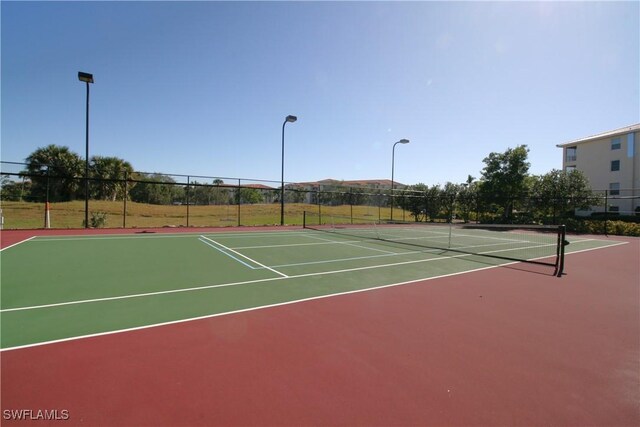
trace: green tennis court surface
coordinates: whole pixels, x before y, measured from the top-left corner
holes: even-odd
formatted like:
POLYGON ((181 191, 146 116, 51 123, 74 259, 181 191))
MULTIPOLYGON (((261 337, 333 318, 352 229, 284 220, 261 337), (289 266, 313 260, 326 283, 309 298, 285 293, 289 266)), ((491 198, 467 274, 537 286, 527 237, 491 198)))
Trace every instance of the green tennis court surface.
MULTIPOLYGON (((396 242, 376 240, 361 236, 314 230, 300 230, 269 232, 219 232, 204 234, 142 234, 69 237, 37 237, 2 250, 1 295, 1 348, 5 349, 169 323, 344 293, 359 291, 504 265, 514 265, 513 259, 523 258, 541 260, 555 256, 554 237, 506 232, 489 235, 483 230, 454 232, 451 237, 447 231, 396 227, 392 232, 410 240, 424 232, 456 244, 452 247, 431 248, 396 242), (472 246, 475 253, 466 252, 472 246)), ((570 236, 566 254, 624 243, 570 236)), ((553 266, 517 264, 519 269, 531 270, 531 274, 553 274, 553 266)), ((565 272, 571 273, 571 256, 566 261, 565 272)))

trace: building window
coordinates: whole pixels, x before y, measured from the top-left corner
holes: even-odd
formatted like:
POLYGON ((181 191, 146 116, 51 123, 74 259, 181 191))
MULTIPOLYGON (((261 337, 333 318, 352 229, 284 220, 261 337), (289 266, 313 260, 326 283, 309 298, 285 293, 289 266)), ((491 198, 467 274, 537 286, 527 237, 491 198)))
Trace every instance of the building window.
POLYGON ((610 183, 609 186, 609 195, 619 195, 620 193, 620 183, 616 182, 617 183, 610 183))
POLYGON ((566 150, 566 162, 575 162, 577 159, 577 147, 567 147, 566 150))
POLYGON ((565 172, 569 173, 577 169, 578 168, 574 165, 569 165, 571 166, 566 166, 565 168, 565 172))
POLYGON ((619 171, 620 169, 620 160, 613 160, 615 161, 611 161, 611 166, 610 170, 613 171, 619 171))
POLYGON ((619 150, 621 147, 621 141, 620 137, 616 137, 618 138, 613 138, 611 141, 611 150, 619 150))
POLYGON ((619 212, 619 206, 609 206, 609 211, 612 212, 619 212))

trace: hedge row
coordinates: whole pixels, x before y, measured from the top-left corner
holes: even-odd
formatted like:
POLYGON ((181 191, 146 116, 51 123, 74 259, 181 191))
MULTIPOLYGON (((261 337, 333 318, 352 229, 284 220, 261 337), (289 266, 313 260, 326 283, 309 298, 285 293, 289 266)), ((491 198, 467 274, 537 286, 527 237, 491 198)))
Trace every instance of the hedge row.
MULTIPOLYGON (((572 232, 592 234, 605 234, 605 221, 599 220, 587 220, 567 219, 565 223, 567 231, 572 232)), ((607 234, 626 236, 640 236, 640 224, 636 223, 617 220, 613 221, 606 221, 606 230, 607 234)))

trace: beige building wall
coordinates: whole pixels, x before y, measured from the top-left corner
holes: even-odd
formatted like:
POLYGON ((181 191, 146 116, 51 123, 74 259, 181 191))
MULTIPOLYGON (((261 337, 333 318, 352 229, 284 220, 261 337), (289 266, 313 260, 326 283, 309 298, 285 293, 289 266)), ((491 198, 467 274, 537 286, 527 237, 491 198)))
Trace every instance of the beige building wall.
MULTIPOLYGON (((592 190, 601 191, 607 190, 609 211, 618 212, 622 215, 633 215, 640 206, 640 124, 630 126, 558 145, 563 151, 563 170, 569 170, 574 168, 583 172, 589 180, 592 190)), ((604 205, 600 207, 592 207, 590 211, 581 213, 601 212, 604 210, 604 205)))

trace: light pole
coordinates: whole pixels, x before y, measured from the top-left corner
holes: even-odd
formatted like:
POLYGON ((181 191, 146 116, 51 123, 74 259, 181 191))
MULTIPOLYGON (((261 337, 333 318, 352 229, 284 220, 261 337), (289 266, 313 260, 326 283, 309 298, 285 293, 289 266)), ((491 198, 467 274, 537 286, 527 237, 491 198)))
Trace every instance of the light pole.
POLYGON ((401 140, 395 143, 394 143, 392 151, 392 164, 391 185, 391 221, 393 221, 394 196, 394 164, 395 148, 397 144, 408 144, 410 141, 406 139, 401 139, 401 140))
POLYGON ((93 75, 88 73, 82 72, 78 72, 78 79, 81 81, 86 83, 86 134, 85 167, 85 228, 89 228, 88 213, 89 187, 89 84, 94 82, 93 75))
POLYGON ((281 225, 284 226, 284 198, 285 194, 284 179, 284 132, 286 123, 289 122, 293 123, 297 120, 297 116, 289 115, 285 119, 282 128, 282 160, 281 167, 282 165, 281 174, 281 225))

